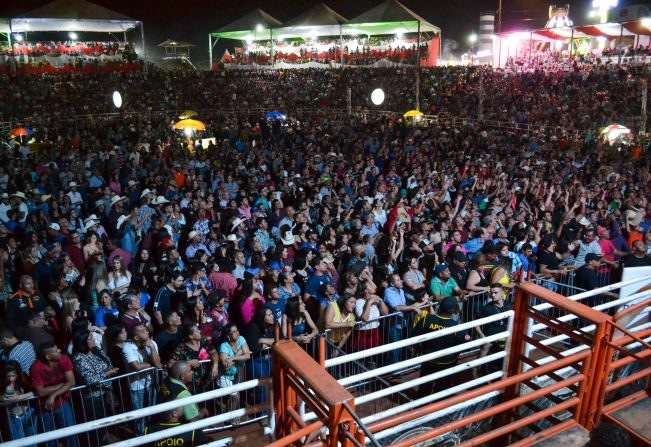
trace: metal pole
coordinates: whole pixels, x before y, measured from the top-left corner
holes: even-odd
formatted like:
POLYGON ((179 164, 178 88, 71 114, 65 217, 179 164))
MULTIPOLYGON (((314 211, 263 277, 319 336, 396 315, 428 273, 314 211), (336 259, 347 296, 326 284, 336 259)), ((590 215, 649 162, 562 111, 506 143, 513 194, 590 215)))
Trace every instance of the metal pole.
POLYGON ((12 40, 12 31, 13 33, 12 26, 12 21, 13 20, 9 19, 9 32, 7 37, 8 43, 10 49, 13 49, 12 40))
POLYGON ((212 70, 213 62, 213 55, 212 40, 210 32, 209 35, 209 71, 212 70))
POLYGON ((352 94, 351 87, 348 87, 347 90, 347 112, 349 117, 351 116, 352 112, 352 94))
POLYGON ((143 49, 143 59, 145 63, 144 65, 144 69, 145 73, 147 71, 146 50, 145 38, 144 29, 144 22, 142 21, 140 22, 141 28, 141 38, 143 49))
POLYGON ((647 85, 646 72, 642 81, 642 93, 641 114, 642 122, 640 128, 640 134, 644 137, 646 134, 647 109, 647 103, 648 87, 647 85))
POLYGON ((417 59, 416 78, 416 110, 420 111, 420 102, 419 98, 420 94, 420 35, 421 23, 422 22, 418 21, 417 36, 417 48, 416 55, 417 59))
POLYGON ((270 50, 270 54, 272 69, 275 65, 274 58, 274 45, 272 28, 270 27, 270 50))
POLYGON ((502 14, 502 0, 499 0, 498 7, 498 27, 497 32, 499 33, 501 32, 502 14))
MULTIPOLYGON (((623 23, 620 28, 620 32, 619 43, 618 47, 621 46, 623 37, 623 23)), ((618 64, 621 64, 621 49, 619 48, 617 48, 618 56, 618 64)))
POLYGON ((344 56, 343 37, 342 26, 340 23, 340 53, 341 67, 339 68, 343 68, 344 62, 344 56))
POLYGON ((573 55, 573 43, 574 27, 572 27, 570 42, 570 60, 573 55))

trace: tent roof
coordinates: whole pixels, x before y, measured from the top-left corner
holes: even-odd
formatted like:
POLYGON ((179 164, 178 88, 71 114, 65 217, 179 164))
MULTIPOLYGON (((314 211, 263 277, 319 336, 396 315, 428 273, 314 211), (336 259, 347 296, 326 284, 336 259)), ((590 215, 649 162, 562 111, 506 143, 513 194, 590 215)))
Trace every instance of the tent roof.
POLYGON ((173 40, 171 39, 167 39, 159 44, 158 43, 158 47, 193 47, 196 45, 186 42, 173 40))
POLYGON ((133 28, 140 22, 125 15, 85 0, 54 0, 54 1, 11 20, 12 30, 16 32, 33 31, 74 31, 117 32, 133 28))
POLYGON ((323 3, 321 3, 295 18, 283 23, 283 28, 300 27, 306 27, 334 25, 336 26, 350 22, 348 20, 323 3))
POLYGON ((397 0, 388 0, 383 3, 365 12, 350 20, 346 28, 349 30, 358 30, 360 34, 377 35, 382 34, 409 33, 418 32, 418 22, 420 22, 420 28, 421 32, 440 32, 440 28, 433 25, 423 18, 412 11, 397 0))
POLYGON ((601 37, 610 40, 618 38, 621 36, 646 35, 651 35, 651 29, 645 26, 641 20, 627 22, 599 24, 591 25, 560 28, 519 31, 500 33, 500 36, 509 38, 512 37, 522 40, 527 40, 531 37, 535 40, 554 41, 556 40, 565 41, 572 38, 576 39, 601 37))
POLYGON ((267 30, 264 36, 268 35, 268 30, 272 28, 277 28, 281 26, 281 22, 261 9, 257 8, 251 12, 212 33, 213 36, 234 39, 245 39, 255 31, 260 24, 263 28, 267 30))

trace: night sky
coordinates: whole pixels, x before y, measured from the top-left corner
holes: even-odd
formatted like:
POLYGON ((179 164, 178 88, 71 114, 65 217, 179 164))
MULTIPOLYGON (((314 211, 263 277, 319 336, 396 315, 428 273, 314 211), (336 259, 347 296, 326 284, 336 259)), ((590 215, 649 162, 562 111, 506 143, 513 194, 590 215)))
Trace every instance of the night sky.
MULTIPOLYGON (((189 41, 197 46, 193 50, 192 59, 195 64, 207 66, 208 33, 225 25, 258 7, 280 20, 285 21, 297 16, 319 3, 319 0, 212 0, 94 0, 95 3, 144 21, 148 52, 156 55, 158 50, 155 46, 167 38, 189 41)), ((468 49, 467 36, 478 30, 479 12, 497 10, 499 0, 402 0, 404 5, 442 29, 443 40, 453 39, 452 48, 456 45, 458 54, 468 49)), ((554 0, 503 0, 503 30, 516 28, 525 29, 542 27, 546 21, 548 6, 554 0)), ((330 0, 323 2, 346 18, 352 18, 378 4, 383 0, 330 0)), ((0 18, 23 14, 50 1, 46 0, 23 0, 17 1, 1 0, 0 5, 0 18)), ((589 23, 587 13, 591 5, 591 0, 570 0, 570 15, 576 25, 589 23)), ((628 0, 620 0, 620 5, 641 3, 628 0)), ((216 55, 221 54, 222 48, 216 50, 216 55)), ((231 41, 231 46, 240 43, 231 41)))

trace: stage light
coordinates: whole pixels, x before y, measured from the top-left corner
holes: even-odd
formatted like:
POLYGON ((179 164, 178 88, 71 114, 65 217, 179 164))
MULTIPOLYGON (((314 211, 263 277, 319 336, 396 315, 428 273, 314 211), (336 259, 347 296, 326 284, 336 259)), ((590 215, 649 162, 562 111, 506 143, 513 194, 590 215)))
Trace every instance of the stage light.
POLYGON ((185 128, 184 130, 184 134, 189 138, 191 137, 193 133, 193 129, 189 128, 185 128))
POLYGON ((651 28, 651 18, 646 18, 642 19, 642 25, 648 28, 651 28))
POLYGON ((251 44, 253 41, 253 36, 250 36, 250 35, 245 38, 247 39, 245 39, 248 44, 251 44))
POLYGON ((116 108, 120 108, 122 104, 122 99, 121 95, 118 91, 114 91, 112 97, 113 103, 116 108))
POLYGON ((260 32, 260 30, 261 32, 264 28, 262 24, 257 24, 256 27, 256 31, 260 32))
POLYGON ((473 33, 469 36, 469 39, 470 43, 474 44, 477 40, 478 37, 477 34, 473 33))
POLYGON ((15 38, 16 42, 23 42, 24 38, 23 35, 19 34, 18 34, 14 36, 16 37, 15 38))
POLYGON ((383 102, 385 98, 385 94, 383 90, 379 88, 376 88, 371 94, 371 100, 374 105, 381 105, 383 102))
POLYGON ((69 38, 74 41, 75 39, 76 41, 78 37, 77 33, 73 32, 70 32, 69 34, 69 38))

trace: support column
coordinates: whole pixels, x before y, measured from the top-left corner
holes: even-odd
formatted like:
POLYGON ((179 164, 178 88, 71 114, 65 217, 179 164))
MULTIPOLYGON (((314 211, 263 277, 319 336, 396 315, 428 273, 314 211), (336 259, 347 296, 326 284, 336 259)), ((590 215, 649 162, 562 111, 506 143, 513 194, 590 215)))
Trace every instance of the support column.
POLYGON ((209 34, 209 71, 213 70, 212 69, 213 63, 213 55, 212 40, 210 32, 209 34))
POLYGON ((418 21, 417 36, 417 48, 416 55, 417 59, 416 72, 416 86, 415 90, 416 98, 416 110, 420 111, 420 51, 421 23, 422 22, 418 21))
POLYGON ((339 68, 343 68, 344 62, 344 54, 343 39, 343 35, 342 26, 340 23, 340 59, 341 67, 339 68))
MULTIPOLYGON (((623 28, 624 30, 623 23, 620 28, 620 32, 619 41, 618 47, 620 46, 621 46, 623 37, 623 28)), ((621 64, 621 50, 618 48, 617 49, 618 55, 618 64, 621 64)))
POLYGON ((143 49, 143 59, 145 63, 144 66, 144 70, 146 73, 147 69, 147 63, 146 59, 147 55, 146 50, 146 46, 144 30, 144 22, 142 21, 140 22, 141 30, 141 38, 143 49))
POLYGON ((270 26, 270 56, 271 60, 272 68, 275 66, 274 55, 274 45, 272 28, 270 26))

